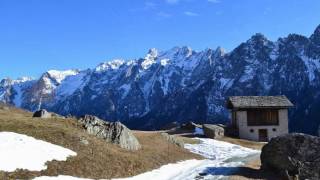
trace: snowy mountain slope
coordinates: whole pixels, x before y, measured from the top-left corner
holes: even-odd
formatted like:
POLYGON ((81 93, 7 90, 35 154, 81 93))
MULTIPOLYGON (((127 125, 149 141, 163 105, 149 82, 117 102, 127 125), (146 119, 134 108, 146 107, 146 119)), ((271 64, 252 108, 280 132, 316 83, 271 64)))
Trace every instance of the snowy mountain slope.
POLYGON ((318 110, 320 106, 320 25, 309 38, 300 35, 291 34, 274 42, 269 40, 261 34, 255 34, 247 41, 242 43, 232 51, 226 54, 221 47, 215 50, 209 49, 197 52, 188 47, 175 47, 167 51, 160 51, 156 49, 151 49, 144 58, 129 61, 117 60, 102 63, 95 68, 83 71, 67 71, 63 72, 49 71, 43 74, 39 80, 28 81, 20 83, 23 88, 14 88, 12 81, 2 79, 0 87, 0 100, 31 110, 35 110, 40 106, 64 115, 71 114, 75 115, 92 114, 108 120, 120 120, 130 127, 140 129, 156 129, 173 121, 183 122, 191 120, 199 123, 210 122, 228 122, 228 112, 225 107, 225 99, 232 95, 276 95, 283 94, 288 96, 296 106, 290 112, 290 130, 314 134, 320 123, 318 110))

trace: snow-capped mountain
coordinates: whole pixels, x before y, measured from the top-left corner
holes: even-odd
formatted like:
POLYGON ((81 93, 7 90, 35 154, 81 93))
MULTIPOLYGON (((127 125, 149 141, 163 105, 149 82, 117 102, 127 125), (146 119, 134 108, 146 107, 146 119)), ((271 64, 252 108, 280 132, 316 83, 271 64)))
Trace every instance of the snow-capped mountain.
POLYGON ((290 112, 290 125, 291 131, 297 131, 315 134, 320 122, 320 64, 320 25, 309 38, 300 35, 292 34, 284 38, 280 38, 274 42, 269 40, 261 34, 256 34, 247 41, 242 43, 232 51, 227 53, 221 47, 215 50, 209 49, 198 52, 188 47, 176 47, 166 51, 160 51, 156 49, 151 49, 144 58, 129 61, 117 60, 102 63, 95 68, 82 71, 77 70, 63 71, 49 71, 45 73, 37 80, 28 79, 18 80, 3 79, 0 84, 0 100, 30 110, 36 110, 39 106, 64 115, 70 114, 74 115, 93 114, 108 120, 121 120, 131 128, 148 129, 155 129, 174 121, 183 122, 191 120, 197 122, 228 122, 228 112, 225 106, 225 99, 230 95, 286 95, 294 102, 295 106, 290 112))

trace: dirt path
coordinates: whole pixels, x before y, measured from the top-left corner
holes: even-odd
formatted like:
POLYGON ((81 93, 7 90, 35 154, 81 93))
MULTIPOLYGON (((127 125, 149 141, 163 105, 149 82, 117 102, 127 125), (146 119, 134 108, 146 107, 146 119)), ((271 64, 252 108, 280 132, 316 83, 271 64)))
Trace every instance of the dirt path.
POLYGON ((248 158, 246 164, 243 166, 238 168, 230 175, 229 180, 248 180, 255 179, 274 180, 280 180, 281 178, 275 174, 271 172, 268 172, 260 170, 261 163, 260 160, 260 154, 253 156, 248 158))

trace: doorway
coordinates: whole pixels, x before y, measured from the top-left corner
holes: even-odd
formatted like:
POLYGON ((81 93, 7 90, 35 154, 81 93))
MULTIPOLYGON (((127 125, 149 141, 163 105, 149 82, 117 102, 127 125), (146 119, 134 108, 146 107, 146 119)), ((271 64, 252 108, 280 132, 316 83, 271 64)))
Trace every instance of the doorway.
POLYGON ((268 133, 267 129, 259 129, 258 134, 259 132, 259 141, 263 142, 267 142, 268 140, 268 133))

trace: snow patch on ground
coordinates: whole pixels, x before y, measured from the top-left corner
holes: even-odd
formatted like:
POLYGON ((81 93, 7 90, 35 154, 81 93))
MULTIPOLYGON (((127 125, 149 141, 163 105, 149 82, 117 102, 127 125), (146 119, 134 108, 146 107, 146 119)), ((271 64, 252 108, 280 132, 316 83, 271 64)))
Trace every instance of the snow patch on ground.
POLYGON ((64 161, 70 156, 76 156, 77 154, 70 150, 57 145, 52 144, 41 140, 38 140, 32 137, 24 135, 11 132, 0 132, 0 171, 12 172, 18 169, 25 169, 31 171, 40 171, 46 169, 47 167, 45 163, 48 161, 56 160, 59 161, 64 161))
POLYGON ((259 153, 259 151, 247 148, 237 145, 225 142, 212 139, 204 138, 196 138, 201 142, 198 144, 187 144, 186 143, 185 148, 192 152, 203 156, 206 158, 213 160, 225 160, 229 158, 236 157, 245 157, 252 153, 259 153))
POLYGON ((201 155, 209 159, 203 160, 190 160, 179 162, 178 163, 165 165, 158 169, 148 172, 132 177, 120 179, 117 180, 143 180, 147 179, 158 180, 183 180, 204 179, 220 179, 225 177, 224 175, 231 173, 235 168, 244 164, 244 160, 249 156, 255 155, 260 153, 260 151, 255 150, 236 145, 230 143, 219 141, 211 139, 201 138, 195 138, 201 141, 199 144, 186 144, 184 147, 194 153, 201 155))
POLYGON ((188 161, 184 161, 173 164, 168 164, 163 166, 158 169, 151 171, 132 177, 119 179, 114 179, 117 180, 165 180, 182 180, 185 178, 180 178, 180 176, 195 168, 203 163, 203 160, 186 160, 188 161))
POLYGON ((204 132, 202 128, 196 127, 195 128, 194 135, 204 135, 204 132))
MULTIPOLYGON (((232 144, 225 142, 215 140, 211 139, 201 138, 196 138, 201 142, 198 144, 186 144, 185 148, 195 153, 203 156, 208 159, 202 160, 190 160, 182 161, 177 163, 164 165, 158 169, 153 170, 133 177, 114 179, 115 180, 183 180, 187 180, 202 179, 206 180, 219 179, 224 179, 227 175, 231 173, 238 167, 244 164, 247 157, 251 157, 260 153, 260 151, 255 150, 232 144)), ((63 180, 67 179, 74 180, 89 180, 67 176, 59 176, 57 177, 44 177, 34 179, 36 180, 63 180)))

